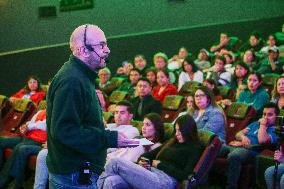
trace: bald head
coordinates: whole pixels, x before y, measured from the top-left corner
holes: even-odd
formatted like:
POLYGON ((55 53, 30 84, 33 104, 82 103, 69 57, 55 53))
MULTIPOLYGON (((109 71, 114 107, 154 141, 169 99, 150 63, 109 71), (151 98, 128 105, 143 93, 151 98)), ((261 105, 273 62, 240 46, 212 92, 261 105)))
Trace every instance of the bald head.
POLYGON ((82 25, 76 28, 73 32, 70 38, 70 48, 74 56, 75 56, 82 61, 90 68, 95 71, 97 71, 102 68, 106 67, 105 60, 110 52, 110 51, 107 45, 106 38, 103 31, 97 26, 95 25, 85 24, 87 25, 82 25))
POLYGON ((77 48, 83 46, 85 46, 84 41, 86 36, 86 44, 92 44, 88 41, 98 38, 99 38, 105 41, 106 41, 106 39, 104 33, 98 26, 94 25, 86 24, 87 25, 82 25, 76 28, 71 35, 70 40, 70 48, 72 52, 77 48))

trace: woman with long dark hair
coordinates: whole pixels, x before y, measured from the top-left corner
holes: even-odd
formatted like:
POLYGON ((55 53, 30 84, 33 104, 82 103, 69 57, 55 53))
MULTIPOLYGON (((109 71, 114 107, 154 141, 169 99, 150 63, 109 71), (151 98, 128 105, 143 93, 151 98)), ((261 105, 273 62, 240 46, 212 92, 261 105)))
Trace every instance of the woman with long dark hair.
POLYGON ((174 189, 177 183, 186 179, 190 173, 192 173, 194 167, 199 159, 203 149, 201 144, 199 141, 197 129, 194 119, 189 115, 180 116, 175 123, 175 136, 162 146, 150 152, 144 154, 138 159, 138 164, 120 159, 112 159, 106 167, 105 172, 99 177, 98 184, 98 188, 111 189, 119 188, 154 189, 174 189))
POLYGON ((224 113, 221 108, 220 109, 216 103, 212 90, 204 86, 200 86, 196 91, 194 96, 195 104, 195 111, 193 115, 194 120, 195 119, 197 126, 199 130, 208 130, 214 133, 219 136, 219 138, 223 141, 225 141, 225 134, 226 118, 224 113))
POLYGON ((29 76, 26 82, 26 84, 24 88, 23 88, 15 94, 10 97, 10 100, 14 101, 13 100, 13 99, 18 98, 29 99, 33 101, 33 102, 37 104, 44 98, 46 94, 45 93, 41 88, 41 84, 39 78, 35 76, 29 76))

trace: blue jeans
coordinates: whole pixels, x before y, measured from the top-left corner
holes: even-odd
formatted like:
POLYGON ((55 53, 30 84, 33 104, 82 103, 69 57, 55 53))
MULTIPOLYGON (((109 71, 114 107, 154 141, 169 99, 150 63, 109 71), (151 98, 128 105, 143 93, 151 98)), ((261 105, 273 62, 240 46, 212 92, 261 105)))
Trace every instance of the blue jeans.
MULTIPOLYGON (((272 167, 268 167, 265 172, 265 179, 267 187, 267 189, 272 189, 273 187, 274 172, 275 166, 270 166, 272 167)), ((284 189, 284 165, 282 164, 281 163, 278 167, 277 176, 276 184, 276 188, 284 189)))
POLYGON ((48 151, 47 149, 43 149, 38 153, 37 157, 36 168, 35 174, 34 189, 44 189, 46 188, 46 184, 48 180, 48 169, 46 163, 46 158, 48 151))
MULTIPOLYGON (((0 183, 4 183, 5 180, 10 176, 14 177, 16 182, 15 183, 15 188, 19 188, 22 187, 22 183, 25 177, 25 172, 27 164, 27 160, 30 155, 37 155, 38 153, 41 149, 41 144, 33 140, 29 139, 23 139, 13 148, 13 152, 12 157, 9 158, 5 163, 1 171, 0 178, 0 183)), ((14 141, 14 142, 18 140, 17 137, 13 139, 5 140, 5 144, 8 141, 14 141)))
POLYGON ((254 151, 241 147, 235 147, 224 145, 223 144, 220 154, 224 155, 224 154, 228 153, 227 158, 228 163, 227 178, 227 187, 225 188, 232 189, 236 189, 238 186, 238 181, 240 176, 242 163, 243 164, 248 163, 252 163, 255 159, 255 157, 258 153, 254 151))
POLYGON ((21 137, 3 137, 1 138, 0 139, 0 170, 1 170, 4 163, 4 149, 9 148, 14 148, 17 144, 21 142, 21 137))
POLYGON ((97 180, 99 175, 95 173, 93 173, 91 178, 92 184, 90 185, 81 185, 78 183, 79 173, 80 172, 73 172, 75 173, 65 174, 55 174, 49 173, 49 189, 97 189, 97 180))
POLYGON ((146 169, 141 166, 129 161, 117 158, 112 158, 109 162, 105 167, 105 171, 100 176, 98 182, 98 189, 119 189, 124 188, 147 189, 174 189, 177 183, 177 181, 172 177, 168 175, 164 172, 160 170, 153 167, 152 166, 150 171, 146 169))

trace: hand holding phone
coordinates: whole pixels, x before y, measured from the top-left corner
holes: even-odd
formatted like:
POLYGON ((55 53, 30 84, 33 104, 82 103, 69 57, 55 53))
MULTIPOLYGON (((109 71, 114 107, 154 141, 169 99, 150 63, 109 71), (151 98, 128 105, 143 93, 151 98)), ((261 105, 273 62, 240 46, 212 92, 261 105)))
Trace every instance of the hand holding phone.
POLYGON ((141 157, 139 162, 138 163, 138 164, 146 169, 150 170, 151 169, 150 160, 148 158, 142 157, 141 157))

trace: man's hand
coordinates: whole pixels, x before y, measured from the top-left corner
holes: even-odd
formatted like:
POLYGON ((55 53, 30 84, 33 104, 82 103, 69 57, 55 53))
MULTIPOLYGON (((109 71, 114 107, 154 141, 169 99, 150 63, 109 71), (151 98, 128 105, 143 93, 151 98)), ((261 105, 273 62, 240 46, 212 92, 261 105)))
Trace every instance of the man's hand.
POLYGON ((282 148, 280 146, 280 150, 276 150, 274 154, 274 159, 279 162, 282 163, 284 163, 284 157, 282 152, 282 148))
POLYGON ((243 147, 249 147, 251 145, 251 141, 247 138, 249 137, 243 136, 242 137, 242 142, 241 140, 243 147))
POLYGON ((23 135, 25 135, 25 134, 28 130, 28 128, 27 123, 23 124, 19 129, 20 129, 20 133, 23 135))
POLYGON ((266 131, 267 125, 267 119, 263 118, 260 118, 259 121, 260 128, 265 129, 266 131))
POLYGON ((139 145, 139 141, 136 141, 132 139, 128 139, 123 133, 119 132, 118 133, 118 138, 117 147, 135 147, 139 145))

